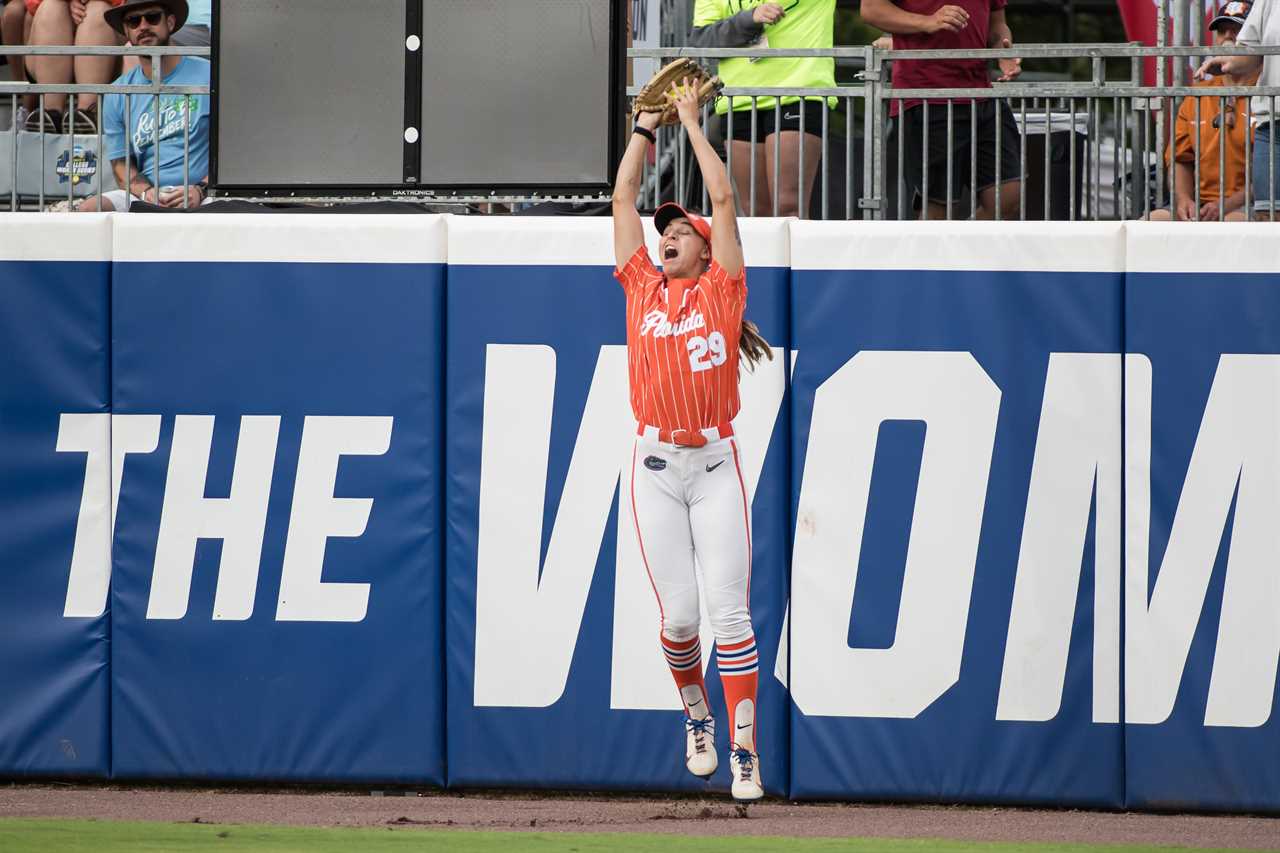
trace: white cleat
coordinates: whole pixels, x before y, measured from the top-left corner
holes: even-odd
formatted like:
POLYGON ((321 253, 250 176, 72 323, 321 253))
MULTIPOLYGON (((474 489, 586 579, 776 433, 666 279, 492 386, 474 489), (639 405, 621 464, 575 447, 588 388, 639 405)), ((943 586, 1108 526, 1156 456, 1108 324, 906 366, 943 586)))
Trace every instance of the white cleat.
POLYGON ((706 717, 699 720, 689 718, 685 719, 686 737, 686 766, 691 774, 701 777, 711 777, 718 767, 718 759, 714 747, 715 729, 713 717, 706 717))
POLYGON ((760 799, 764 794, 760 778, 758 755, 750 750, 739 748, 735 744, 729 754, 732 780, 731 793, 734 801, 748 802, 760 799))

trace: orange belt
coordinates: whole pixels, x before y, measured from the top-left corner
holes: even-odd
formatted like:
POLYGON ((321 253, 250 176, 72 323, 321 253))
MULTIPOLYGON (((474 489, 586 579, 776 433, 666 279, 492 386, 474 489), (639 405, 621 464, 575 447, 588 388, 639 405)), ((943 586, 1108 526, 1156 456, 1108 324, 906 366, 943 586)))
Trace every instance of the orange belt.
POLYGON ((642 424, 638 426, 637 435, 662 443, 666 443, 686 447, 703 447, 710 441, 714 441, 734 436, 732 424, 727 423, 715 427, 705 428, 699 430, 677 429, 671 430, 642 424))

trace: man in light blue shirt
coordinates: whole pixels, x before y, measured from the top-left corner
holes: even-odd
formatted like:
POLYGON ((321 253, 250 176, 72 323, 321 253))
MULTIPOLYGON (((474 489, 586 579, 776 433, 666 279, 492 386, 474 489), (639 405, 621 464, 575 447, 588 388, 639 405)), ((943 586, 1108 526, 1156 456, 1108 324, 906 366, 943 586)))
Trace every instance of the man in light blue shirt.
MULTIPOLYGON (((126 210, 132 201, 139 200, 165 207, 197 207, 206 198, 210 136, 209 98, 204 95, 160 94, 157 125, 156 95, 109 95, 104 98, 103 123, 106 156, 111 160, 119 190, 103 194, 101 208, 96 197, 86 198, 78 210, 126 210)), ((187 13, 186 0, 129 0, 107 13, 107 20, 134 45, 148 47, 170 45, 170 35, 183 26, 187 13)), ((209 85, 211 67, 206 59, 187 56, 165 56, 161 61, 162 82, 167 85, 209 85)), ((118 85, 148 85, 151 81, 151 63, 147 60, 117 80, 118 85)))

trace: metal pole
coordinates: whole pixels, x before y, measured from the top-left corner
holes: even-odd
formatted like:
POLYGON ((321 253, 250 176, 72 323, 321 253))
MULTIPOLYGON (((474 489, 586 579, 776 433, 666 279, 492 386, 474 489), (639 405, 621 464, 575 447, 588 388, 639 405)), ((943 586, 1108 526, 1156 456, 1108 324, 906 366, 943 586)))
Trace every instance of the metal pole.
MULTIPOLYGON (((702 215, 706 216, 710 213, 708 193, 705 181, 701 181, 702 189, 700 196, 700 202, 702 215)), ((709 121, 709 105, 705 103, 702 107, 702 112, 701 119, 703 128, 707 128, 709 121)), ((725 143, 726 149, 731 147, 727 138, 725 143)))
MULTIPOLYGON (((1166 105, 1163 98, 1157 98, 1159 109, 1155 116, 1155 132, 1157 168, 1156 173, 1156 202, 1158 206, 1164 204, 1164 141, 1165 137, 1164 130, 1166 105)), ((1157 10, 1156 45, 1161 48, 1168 45, 1169 0, 1160 0, 1157 10)), ((1168 59, 1161 57, 1156 61, 1156 85, 1161 88, 1166 84, 1168 59)))
MULTIPOLYGON (((1193 99, 1194 111, 1193 155, 1194 159, 1193 169, 1194 179, 1194 202, 1196 210, 1194 216, 1195 221, 1200 221, 1200 209, 1202 204, 1200 159, 1202 154, 1201 145, 1201 99, 1197 97, 1193 99)), ((1176 159, 1176 140, 1171 144, 1175 145, 1174 156, 1176 159)))
POLYGON ((1002 193, 1003 178, 1002 169, 1002 112, 1005 102, 994 98, 992 102, 995 106, 994 118, 995 142, 995 184, 994 203, 995 209, 992 216, 996 222, 1001 221, 1002 193))
MULTIPOLYGON (((821 129, 822 151, 820 158, 822 173, 821 196, 821 208, 820 213, 822 221, 829 219, 829 200, 828 195, 829 173, 829 111, 825 97, 822 102, 822 125, 821 129)), ((803 186, 801 195, 803 198, 803 186)))
POLYGON ((1050 160, 1051 126, 1052 118, 1049 100, 1045 99, 1044 159, 1044 221, 1051 221, 1050 188, 1050 160))
POLYGON ((10 197, 10 211, 15 213, 18 209, 18 196, 17 192, 18 176, 18 153, 19 129, 17 122, 19 97, 16 93, 11 96, 11 115, 13 119, 13 135, 11 155, 12 181, 10 197))
POLYGON ((125 123, 125 164, 126 168, 125 177, 125 204, 127 209, 131 195, 133 166, 133 161, 131 102, 131 95, 126 94, 124 115, 125 123))
POLYGON ((1069 102, 1069 185, 1068 189, 1069 201, 1069 221, 1076 221, 1076 206, 1077 202, 1076 195, 1077 181, 1075 108, 1074 97, 1069 102))
MULTIPOLYGON (((1227 196, 1225 182, 1225 157, 1227 121, 1226 116, 1226 98, 1220 98, 1219 109, 1218 162, 1218 179, 1219 187, 1218 220, 1223 221, 1225 217, 1224 206, 1227 196)), ((1231 112, 1234 118, 1234 102, 1231 112)))
POLYGON ((772 215, 777 218, 779 214, 780 170, 781 108, 780 97, 774 97, 774 120, 773 129, 774 151, 774 161, 771 178, 772 196, 772 215))
MULTIPOLYGON (((1156 146, 1160 145, 1160 139, 1157 135, 1156 123, 1156 115, 1151 112, 1151 100, 1147 99, 1147 110, 1142 119, 1142 203, 1147 216, 1151 215, 1151 170, 1147 161, 1147 155, 1151 147, 1151 140, 1156 140, 1156 146)), ((1156 204, 1160 204, 1160 196, 1164 189, 1159 176, 1165 173, 1165 161, 1157 156, 1156 165, 1156 204)))
POLYGON ((48 115, 45 109, 46 97, 42 94, 39 99, 39 107, 42 114, 40 118, 40 146, 41 154, 40 161, 41 165, 38 186, 38 209, 43 211, 45 206, 45 199, 44 186, 47 173, 46 158, 46 120, 48 115))
POLYGON ((898 220, 902 221, 906 219, 905 206, 905 197, 906 193, 904 169, 904 156, 905 142, 903 101, 898 99, 898 112, 896 117, 897 155, 897 167, 896 171, 898 220))
POLYGON ((102 210, 103 183, 106 174, 113 171, 112 166, 103 159, 103 124, 102 117, 105 113, 105 103, 106 93, 104 92, 98 95, 98 116, 96 140, 97 144, 97 161, 96 188, 97 210, 102 210))
POLYGON ((1091 160, 1093 192, 1089 201, 1089 209, 1095 222, 1100 219, 1101 196, 1101 165, 1102 161, 1101 142, 1101 134, 1102 130, 1101 113, 1103 102, 1101 98, 1090 98, 1093 119, 1092 154, 1091 160))
POLYGON ((1125 154, 1125 148, 1127 137, 1127 126, 1124 121, 1123 110, 1123 101, 1117 97, 1112 99, 1113 119, 1116 130, 1113 148, 1113 209, 1117 219, 1123 220, 1125 216, 1125 208, 1127 204, 1127 194, 1124 190, 1127 170, 1127 158, 1125 154))
POLYGON ((949 98, 946 103, 947 109, 947 139, 946 162, 946 182, 945 193, 946 203, 945 220, 952 220, 953 194, 954 181, 953 177, 955 144, 954 139, 953 116, 953 101, 949 98))
MULTIPOLYGON (((854 137, 853 104, 852 98, 845 98, 846 114, 846 175, 845 198, 845 220, 853 219, 853 212, 857 207, 854 195, 853 172, 853 143, 854 137)), ((865 163, 867 150, 866 146, 870 141, 868 133, 864 133, 864 173, 863 190, 864 196, 870 194, 865 191, 868 181, 874 178, 866 172, 865 163)), ((864 131, 872 127, 879 127, 874 122, 868 121, 864 118, 864 131)), ((826 209, 825 192, 824 186, 824 219, 828 216, 826 209)))
MULTIPOLYGON (((885 213, 886 184, 884 173, 884 116, 881 87, 882 58, 879 51, 869 44, 865 49, 865 63, 870 72, 863 80, 864 102, 863 132, 864 146, 863 197, 875 200, 876 210, 863 209, 863 217, 867 219, 884 219, 885 213)), ((852 130, 852 98, 848 106, 848 123, 852 130)), ((852 205, 852 193, 848 193, 846 205, 852 205)))
MULTIPOLYGON (((806 101, 802 97, 797 103, 799 118, 798 173, 796 207, 798 218, 804 219, 806 211, 804 211, 805 183, 805 111, 806 101)), ((780 139, 781 125, 779 122, 775 127, 775 139, 780 139)), ((781 109, 779 99, 779 111, 781 109)))
MULTIPOLYGON (((1175 138, 1176 130, 1176 110, 1172 110, 1168 128, 1169 134, 1168 138, 1170 189, 1169 202, 1171 206, 1172 218, 1176 220, 1177 216, 1177 191, 1176 146, 1175 138)), ((1162 156, 1160 163, 1162 170, 1164 167, 1164 160, 1162 156)))
POLYGON ((676 147, 676 181, 672 199, 682 206, 686 205, 686 147, 687 133, 682 125, 678 125, 673 135, 675 138, 674 143, 676 147))
MULTIPOLYGON (((925 98, 922 102, 922 138, 923 142, 922 151, 922 180, 921 219, 927 221, 929 217, 928 209, 929 199, 929 161, 928 157, 929 141, 929 101, 925 98)), ((950 154, 948 154, 948 164, 950 161, 950 154)))
MULTIPOLYGON (((1188 16, 1187 0, 1173 0, 1173 45, 1180 46, 1188 44, 1188 16)), ((1186 78, 1186 59, 1176 57, 1173 61, 1173 69, 1172 80, 1174 85, 1184 85, 1186 78)))
MULTIPOLYGON (((161 153, 160 149, 161 141, 160 112, 160 93, 152 94, 153 102, 153 184, 156 188, 156 202, 159 203, 159 189, 161 185, 160 174, 161 153)), ((161 58, 154 53, 151 57, 152 63, 152 88, 158 88, 162 83, 161 58)))
POLYGON ((1252 138, 1253 134, 1252 113, 1252 98, 1245 98, 1246 121, 1244 138, 1245 142, 1244 170, 1244 192, 1246 221, 1252 221, 1253 217, 1252 184, 1252 138))
POLYGON ((1026 109, 1026 98, 1021 98, 1020 103, 1020 169, 1019 202, 1019 221, 1026 221, 1026 207, 1027 166, 1026 125, 1027 116, 1026 109))
POLYGON ((971 99, 970 104, 970 176, 970 219, 976 219, 977 209, 977 178, 976 174, 977 154, 977 125, 978 121, 977 108, 977 99, 971 99))
POLYGON ((758 100, 756 96, 751 96, 750 139, 751 163, 749 181, 749 200, 752 216, 756 216, 756 182, 758 146, 758 100))
POLYGON ((68 206, 70 210, 74 200, 75 178, 75 131, 76 93, 69 93, 68 114, 70 121, 69 127, 70 133, 66 178, 67 182, 67 197, 68 206))
POLYGON ((654 144, 655 154, 655 165, 656 179, 654 183, 654 207, 660 206, 662 199, 663 146, 664 132, 662 127, 657 127, 655 134, 655 140, 654 144))

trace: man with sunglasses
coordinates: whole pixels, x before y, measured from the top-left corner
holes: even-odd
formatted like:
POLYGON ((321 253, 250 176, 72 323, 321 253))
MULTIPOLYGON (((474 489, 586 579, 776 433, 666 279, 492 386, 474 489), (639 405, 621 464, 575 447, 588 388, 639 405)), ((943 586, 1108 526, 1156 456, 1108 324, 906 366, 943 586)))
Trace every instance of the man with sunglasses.
MULTIPOLYGON (((198 207, 206 198, 210 133, 210 115, 207 95, 159 95, 159 128, 155 96, 108 95, 104 100, 104 130, 106 150, 121 190, 103 194, 100 209, 96 197, 86 198, 78 210, 125 210, 135 200, 170 208, 198 207)), ((168 47, 171 35, 183 26, 188 16, 187 0, 128 0, 105 15, 108 23, 137 47, 168 47)), ((161 61, 162 84, 171 85, 209 85, 210 63, 203 58, 187 56, 164 56, 161 61)), ((115 82, 125 85, 150 85, 152 62, 147 58, 115 82)))

